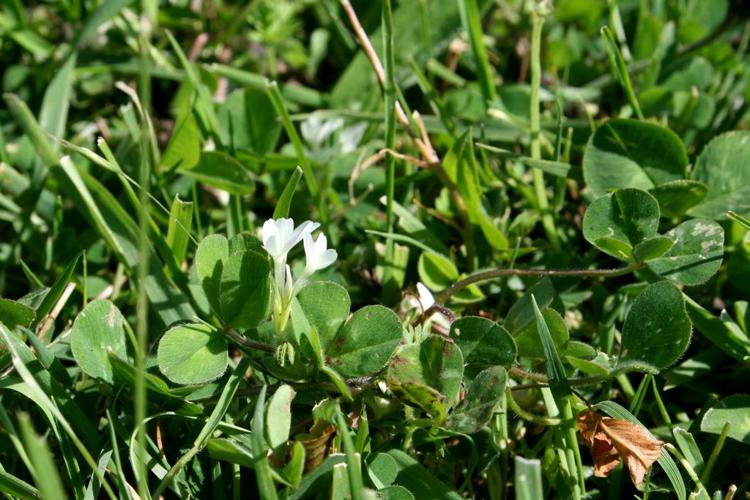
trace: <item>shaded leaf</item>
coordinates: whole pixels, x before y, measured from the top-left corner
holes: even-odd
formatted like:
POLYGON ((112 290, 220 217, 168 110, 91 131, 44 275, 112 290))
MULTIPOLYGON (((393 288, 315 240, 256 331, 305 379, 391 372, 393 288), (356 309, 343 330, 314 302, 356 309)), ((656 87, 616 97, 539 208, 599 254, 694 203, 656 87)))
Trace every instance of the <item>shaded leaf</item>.
POLYGON ((704 183, 708 188, 708 192, 701 203, 689 210, 689 214, 696 217, 704 217, 716 220, 723 220, 727 218, 726 211, 732 210, 740 214, 746 215, 750 214, 750 169, 746 168, 750 160, 750 131, 733 131, 714 137, 703 149, 697 159, 691 178, 704 183))
POLYGON ((750 396, 746 395, 733 395, 723 399, 705 413, 701 421, 700 426, 701 431, 718 435, 722 433, 725 424, 729 423, 730 427, 727 436, 735 440, 746 444, 750 444, 750 421, 747 416, 750 415, 750 396))
POLYGON ((504 395, 507 375, 505 369, 500 366, 488 368, 479 373, 469 386, 465 398, 451 415, 448 422, 450 427, 464 433, 474 433, 479 431, 491 418, 499 402, 504 395))
POLYGON ((613 119, 600 126, 591 138, 585 151, 582 163, 584 178, 591 192, 596 196, 604 196, 609 190, 621 188, 633 188, 648 190, 661 184, 684 178, 688 161, 685 149, 679 137, 669 129, 653 124, 631 119, 613 119))
POLYGON ((35 312, 31 307, 16 301, 10 299, 0 298, 0 322, 6 325, 10 330, 18 326, 22 326, 26 327, 30 325, 35 318, 35 312))
POLYGON ((675 243, 662 255, 647 262, 648 267, 653 271, 662 276, 679 284, 690 285, 699 285, 710 279, 720 269, 724 250, 724 230, 720 225, 713 221, 706 219, 693 219, 682 223, 664 235, 675 243))
POLYGON ((646 192, 638 189, 621 189, 601 197, 594 201, 586 210, 583 222, 583 234, 587 241, 604 252, 620 260, 631 262, 635 260, 632 247, 656 235, 660 216, 658 202, 646 192))
POLYGON ((499 365, 508 367, 514 363, 516 358, 516 344, 505 328, 488 319, 476 316, 466 316, 452 322, 449 335, 460 348, 466 365, 474 365, 483 367, 499 365))
POLYGON ((113 383, 113 369, 109 356, 110 352, 121 359, 125 359, 127 355, 123 316, 114 304, 107 300, 93 300, 79 314, 74 322, 71 332, 71 347, 74 358, 84 372, 89 375, 103 380, 109 383, 113 383))
POLYGON ((351 301, 347 290, 337 283, 325 281, 315 281, 302 288, 296 297, 308 321, 317 331, 323 349, 327 351, 331 347, 336 335, 346 320, 350 311, 351 301))
POLYGON ((267 315, 270 303, 271 271, 271 264, 266 255, 253 251, 230 254, 223 265, 220 284, 220 304, 222 317, 226 323, 238 329, 247 329, 257 326, 267 315))
POLYGON ((201 182, 236 195, 250 194, 255 190, 255 184, 249 172, 244 165, 226 153, 216 151, 202 152, 199 162, 191 168, 180 168, 180 172, 201 182))
MULTIPOLYGON (((407 393, 406 398, 432 414, 433 418, 439 418, 434 412, 436 408, 432 401, 423 393, 428 392, 434 396, 435 392, 440 395, 439 401, 444 408, 450 408, 457 402, 458 394, 463 374, 464 362, 460 348, 443 337, 431 335, 418 344, 410 344, 401 347, 391 361, 386 376, 388 385, 394 392, 403 391, 419 391, 420 397, 425 396, 425 401, 430 401, 430 405, 425 405, 407 393)), ((444 409, 438 412, 444 414, 444 409)))
POLYGON ((402 326, 400 321, 393 311, 382 306, 375 305, 365 307, 355 312, 349 320, 338 333, 332 343, 326 351, 327 362, 345 377, 358 377, 372 374, 384 368, 402 339, 402 326))
POLYGON ((688 346, 691 335, 691 323, 686 311, 682 293, 670 282, 662 281, 647 286, 636 298, 625 321, 622 337, 622 348, 617 368, 633 368, 654 373, 671 365, 681 356, 688 346))
POLYGON ((199 323, 193 324, 183 324, 170 328, 160 340, 157 355, 157 359, 160 371, 171 381, 182 385, 199 384, 216 379, 224 373, 228 363, 227 342, 220 332, 208 325, 199 323))

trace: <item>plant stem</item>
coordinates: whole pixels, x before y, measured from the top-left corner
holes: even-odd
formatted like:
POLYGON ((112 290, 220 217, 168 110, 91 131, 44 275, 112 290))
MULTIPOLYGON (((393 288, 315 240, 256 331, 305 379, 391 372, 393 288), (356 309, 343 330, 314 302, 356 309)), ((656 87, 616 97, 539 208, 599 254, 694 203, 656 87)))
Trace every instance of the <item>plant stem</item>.
POLYGON ((248 349, 261 351, 271 353, 276 353, 276 349, 273 345, 257 342, 249 339, 245 337, 231 327, 226 327, 223 332, 234 342, 239 346, 248 349))
POLYGON ((731 426, 731 422, 726 422, 718 439, 712 451, 708 461, 700 477, 701 482, 707 482, 710 478, 710 474, 717 460, 725 441, 731 426))
MULTIPOLYGON (((391 0, 384 0, 382 7, 383 51, 385 62, 385 69, 383 86, 384 94, 385 129, 385 147, 391 150, 395 149, 395 106, 396 102, 395 65, 393 39, 393 25, 391 0)), ((386 226, 389 233, 393 232, 394 225, 393 206, 395 194, 395 156, 388 154, 385 158, 386 214, 386 226)), ((385 263, 383 279, 385 292, 390 288, 389 284, 393 271, 394 261, 395 243, 393 239, 387 239, 385 263)))
MULTIPOLYGON (((138 428, 147 419, 147 396, 145 382, 145 358, 148 347, 148 299, 145 283, 149 275, 149 204, 150 176, 152 164, 150 134, 146 117, 149 112, 151 97, 151 84, 149 67, 149 57, 151 30, 156 21, 158 8, 157 3, 151 0, 142 0, 142 12, 140 20, 139 39, 140 52, 138 89, 143 115, 141 119, 140 163, 139 168, 140 200, 138 243, 138 295, 136 307, 136 332, 138 348, 135 359, 136 372, 135 387, 135 424, 138 428)), ((138 491, 141 498, 149 498, 147 468, 143 460, 138 460, 136 465, 138 491)), ((138 444, 141 449, 146 449, 146 432, 138 432, 138 444)))
MULTIPOLYGON (((522 378, 545 384, 544 386, 539 386, 538 388, 548 387, 549 380, 547 376, 543 374, 531 372, 525 370, 519 366, 513 366, 508 370, 509 374, 518 378, 522 378)), ((567 384, 574 386, 591 385, 603 382, 608 378, 601 376, 594 376, 590 377, 583 377, 570 379, 566 379, 567 384)), ((534 388, 537 386, 533 386, 529 388, 534 388)))
POLYGON ((609 278, 621 276, 628 274, 638 269, 638 265, 629 265, 621 268, 605 269, 515 269, 511 268, 482 270, 470 275, 456 282, 438 295, 436 299, 439 303, 445 303, 456 293, 473 284, 498 278, 513 276, 536 276, 569 277, 573 276, 582 277, 602 277, 609 278))
MULTIPOLYGON (((530 64, 531 82, 530 111, 530 143, 532 160, 541 160, 540 125, 540 100, 539 96, 541 84, 541 39, 544 17, 541 13, 535 10, 532 14, 533 22, 531 44, 530 64)), ((560 241, 549 206, 544 181, 544 176, 542 171, 538 169, 533 169, 532 174, 537 203, 545 233, 553 250, 560 251, 560 241)))
POLYGON ((532 423, 545 426, 553 426, 560 425, 562 419, 555 417, 547 417, 530 413, 520 407, 514 399, 510 388, 506 388, 506 396, 509 408, 521 418, 532 423))

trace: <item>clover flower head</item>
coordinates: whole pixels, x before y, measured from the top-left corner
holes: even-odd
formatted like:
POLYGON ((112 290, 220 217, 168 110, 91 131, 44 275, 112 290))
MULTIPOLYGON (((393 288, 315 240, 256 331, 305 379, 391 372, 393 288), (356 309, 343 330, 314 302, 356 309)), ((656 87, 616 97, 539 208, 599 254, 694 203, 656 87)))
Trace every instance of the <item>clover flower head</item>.
POLYGON ((416 286, 418 294, 418 300, 423 312, 424 312, 431 308, 435 304, 435 300, 433 295, 427 287, 422 283, 418 282, 416 286))
POLYGON ((300 241, 306 236, 319 227, 319 224, 308 220, 304 222, 295 228, 294 221, 290 218, 280 218, 278 219, 270 219, 265 222, 262 229, 262 238, 263 246, 272 258, 278 262, 285 262, 288 252, 300 241))
POLYGON ((315 241, 311 234, 307 233, 303 238, 303 242, 306 259, 306 264, 304 274, 308 276, 313 273, 329 266, 336 260, 337 256, 336 250, 327 248, 327 239, 325 235, 321 233, 315 241))

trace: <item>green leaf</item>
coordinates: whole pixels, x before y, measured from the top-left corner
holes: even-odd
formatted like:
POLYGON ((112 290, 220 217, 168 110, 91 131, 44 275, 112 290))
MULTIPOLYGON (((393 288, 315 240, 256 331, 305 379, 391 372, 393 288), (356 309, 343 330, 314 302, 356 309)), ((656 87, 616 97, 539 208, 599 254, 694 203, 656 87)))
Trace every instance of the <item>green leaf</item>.
MULTIPOLYGON (((521 357, 536 358, 544 358, 545 354, 538 323, 533 321, 515 335, 515 341, 518 348, 518 355, 521 357)), ((560 353, 564 353, 568 348, 569 333, 563 319, 559 313, 553 309, 545 307, 542 311, 542 316, 551 336, 552 341, 556 349, 560 353)))
POLYGON ((14 301, 10 299, 0 298, 0 321, 6 325, 9 329, 13 329, 17 326, 21 326, 28 327, 35 318, 35 313, 32 308, 24 304, 14 301))
POLYGON ((679 137, 669 129, 654 124, 628 119, 613 119, 600 126, 591 138, 585 151, 582 163, 584 178, 593 195, 598 197, 606 194, 609 190, 623 188, 633 188, 648 190, 661 184, 684 178, 688 161, 685 149, 679 137))
POLYGON ((248 329, 256 326, 267 316, 270 302, 271 272, 271 263, 266 255, 253 251, 230 254, 223 266, 220 285, 220 300, 222 317, 226 323, 238 329, 248 329))
POLYGON ((160 340, 157 355, 157 359, 160 371, 172 382, 184 385, 201 384, 219 378, 225 371, 228 363, 227 342, 218 330, 208 325, 200 323, 183 324, 170 328, 160 340))
POLYGON ((222 390, 221 394, 213 409, 207 419, 203 422, 203 426, 191 446, 174 464, 164 476, 153 494, 154 498, 161 498, 164 491, 181 471, 205 446, 207 441, 214 433, 220 425, 225 415, 232 405, 236 391, 244 379, 250 364, 250 359, 245 357, 240 360, 232 371, 222 390))
POLYGON ((326 351, 331 347, 335 337, 349 315, 351 300, 346 289, 337 283, 325 281, 319 281, 310 283, 301 289, 296 297, 311 326, 317 330, 321 345, 326 351))
POLYGON ((729 423, 730 427, 727 436, 735 440, 746 444, 750 444, 750 419, 747 418, 750 413, 750 396, 738 394, 727 397, 711 408, 705 413, 701 421, 700 428, 702 432, 719 435, 721 434, 725 424, 729 423))
POLYGON ((399 470, 395 459, 386 453, 375 453, 368 457, 367 466, 368 475, 375 487, 379 490, 392 484, 396 478, 399 470))
POLYGON ((199 162, 201 158, 201 136, 199 128, 190 106, 191 102, 186 99, 184 108, 185 107, 178 118, 175 128, 160 160, 160 168, 170 170, 177 168, 183 170, 189 170, 195 167, 199 162))
POLYGON ((232 255, 236 253, 241 253, 247 251, 254 251, 263 254, 267 254, 260 239, 256 236, 248 232, 241 232, 236 234, 229 239, 229 255, 232 255))
POLYGON ((633 249, 633 254, 637 262, 642 262, 654 259, 662 256, 671 249, 675 242, 671 237, 658 235, 647 239, 637 244, 633 249))
POLYGON ((200 161, 193 168, 180 168, 180 172, 201 182, 235 195, 243 195, 252 193, 255 189, 255 185, 252 176, 244 165, 226 153, 215 151, 201 153, 200 161))
POLYGON ((719 318, 701 306, 687 295, 683 295, 686 301, 688 313, 695 326, 696 330, 699 332, 707 339, 737 361, 743 361, 746 357, 750 356, 750 339, 746 333, 732 320, 723 316, 719 318))
POLYGON ((708 187, 708 193, 700 204, 690 209, 688 213, 695 217, 704 217, 716 220, 723 220, 727 218, 726 212, 731 210, 742 215, 750 215, 750 169, 746 168, 750 160, 750 131, 733 131, 716 136, 706 145, 697 158, 691 179, 702 182, 708 187))
POLYGON ((246 149, 260 156, 264 156, 273 151, 280 136, 282 126, 276 115, 272 102, 263 88, 248 88, 231 92, 219 109, 218 115, 222 134, 222 142, 229 145, 234 149, 246 149))
POLYGON ((71 347, 74 358, 84 372, 89 375, 103 380, 111 384, 113 380, 113 369, 108 353, 111 352, 122 359, 126 359, 127 353, 123 316, 114 304, 107 300, 93 300, 79 314, 74 322, 71 332, 71 347))
POLYGON ((437 422, 443 422, 447 419, 448 410, 445 397, 440 391, 424 383, 409 381, 400 381, 393 379, 388 379, 388 387, 397 397, 405 402, 423 410, 427 413, 437 422))
POLYGON ((386 365, 401 341, 403 328, 400 321, 394 312, 387 308, 377 305, 365 307, 355 312, 349 320, 338 333, 326 352, 328 363, 345 377, 356 377, 370 375, 379 371, 386 365))
POLYGON ((420 279, 429 289, 438 291, 448 287, 459 278, 459 271, 453 262, 448 258, 443 255, 432 252, 422 252, 418 261, 418 271, 420 279))
POLYGON ((476 433, 488 423, 505 392, 507 374, 505 369, 499 365, 482 370, 471 383, 468 388, 465 398, 451 415, 448 421, 449 427, 463 433, 476 433))
POLYGON ((680 179, 661 184, 651 189, 650 192, 658 201, 662 217, 677 218, 683 217, 686 212, 704 199, 708 191, 708 187, 704 183, 693 180, 680 179))
POLYGON ((195 254, 194 260, 197 276, 212 307, 217 314, 221 314, 221 308, 219 299, 220 295, 221 278, 224 262, 229 258, 229 241, 222 235, 215 234, 205 237, 199 244, 195 254))
POLYGON ((461 350, 465 364, 469 366, 474 365, 478 367, 484 367, 497 365, 509 367, 515 362, 517 349, 514 340, 505 328, 488 319, 476 316, 466 316, 455 321, 451 325, 449 336, 461 350))
POLYGON ((248 444, 236 438, 212 438, 207 441, 206 445, 206 449, 212 459, 219 460, 249 468, 253 467, 255 460, 248 444))
MULTIPOLYGON (((440 401, 445 408, 449 408, 456 404, 463 375, 464 363, 460 348, 443 337, 431 335, 424 339, 421 343, 402 346, 390 362, 386 376, 388 385, 394 392, 398 392, 400 386, 411 384, 422 385, 437 392, 442 396, 440 401)), ((435 419, 438 415, 432 414, 435 419)))
POLYGON ((656 235, 660 216, 658 203, 655 198, 646 192, 638 189, 622 189, 601 197, 594 201, 586 210, 583 221, 583 234, 587 241, 604 252, 620 260, 632 263, 635 259, 632 248, 643 241, 656 235))
POLYGON ((459 500, 463 497, 457 493, 449 486, 442 482, 413 458, 403 451, 398 449, 393 449, 386 452, 395 459, 399 469, 395 484, 403 486, 413 494, 415 498, 439 500, 459 500))
POLYGON ((504 325, 513 336, 517 336, 522 330, 535 321, 534 310, 532 303, 532 294, 539 308, 543 308, 551 307, 558 311, 563 311, 563 305, 549 277, 543 277, 532 286, 528 288, 522 297, 512 305, 505 318, 504 325))
POLYGON ((693 219, 682 223, 664 235, 674 241, 674 245, 665 253, 659 257, 648 261, 647 265, 654 272, 676 283, 690 286, 702 284, 712 277, 719 269, 722 262, 724 242, 724 230, 720 225, 713 221, 706 219, 693 219))
POLYGON ((691 323, 686 311, 681 292, 669 282, 662 281, 647 286, 638 296, 631 307, 623 327, 621 352, 617 368, 641 370, 656 373, 673 364, 685 351, 689 343, 691 335, 691 323))
POLYGON ((289 438, 292 416, 292 412, 291 405, 296 393, 290 386, 284 384, 279 387, 269 401, 266 410, 266 419, 265 438, 271 449, 273 449, 277 456, 282 456, 285 451, 285 446, 289 438))

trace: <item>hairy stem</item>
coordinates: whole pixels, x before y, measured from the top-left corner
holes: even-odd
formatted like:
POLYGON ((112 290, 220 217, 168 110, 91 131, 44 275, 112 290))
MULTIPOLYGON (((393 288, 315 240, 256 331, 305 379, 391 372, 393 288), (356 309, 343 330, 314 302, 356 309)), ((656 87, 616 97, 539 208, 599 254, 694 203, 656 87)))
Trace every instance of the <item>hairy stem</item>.
POLYGON ((578 276, 579 277, 604 277, 608 278, 622 276, 630 273, 638 269, 638 265, 629 265, 621 268, 605 269, 514 269, 510 268, 500 269, 491 269, 477 272, 466 277, 456 282, 438 295, 436 301, 444 304, 455 294, 473 284, 498 278, 513 276, 541 276, 564 277, 578 276))

